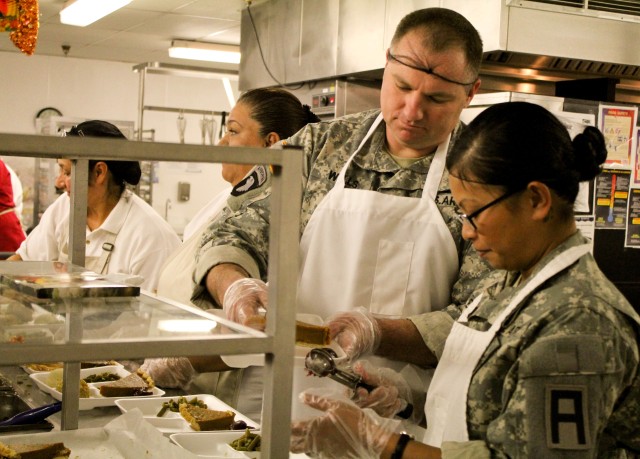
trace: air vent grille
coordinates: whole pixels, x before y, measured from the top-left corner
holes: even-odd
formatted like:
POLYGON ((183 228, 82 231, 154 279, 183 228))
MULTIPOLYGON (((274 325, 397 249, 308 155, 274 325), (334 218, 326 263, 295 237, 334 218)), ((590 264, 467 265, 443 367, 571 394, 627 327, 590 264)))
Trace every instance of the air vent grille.
POLYGON ((593 76, 613 77, 625 79, 640 79, 640 66, 600 62, 580 59, 533 55, 522 53, 517 53, 506 51, 493 51, 484 53, 483 63, 493 64, 515 68, 526 68, 563 73, 582 74, 593 76))
POLYGON ((623 14, 635 16, 640 16, 640 2, 637 0, 529 0, 533 3, 547 4, 565 7, 572 7, 594 11, 601 11, 610 13, 623 14))

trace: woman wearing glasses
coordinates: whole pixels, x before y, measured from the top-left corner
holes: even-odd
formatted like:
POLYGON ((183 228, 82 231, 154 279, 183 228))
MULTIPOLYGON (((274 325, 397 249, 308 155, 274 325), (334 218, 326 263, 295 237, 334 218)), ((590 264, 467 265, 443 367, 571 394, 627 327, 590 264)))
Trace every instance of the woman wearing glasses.
MULTIPOLYGON (((138 161, 89 160, 89 181, 87 193, 86 267, 95 272, 105 274, 124 274, 147 290, 155 290, 162 263, 178 245, 180 241, 174 230, 145 202, 126 188, 126 184, 135 185, 140 181, 141 171, 138 161)), ((10 260, 49 261, 68 261, 68 245, 71 181, 71 160, 62 158, 57 160, 60 170, 54 186, 65 191, 44 213, 39 224, 35 227, 10 260)), ((66 136, 126 139, 117 127, 105 121, 94 120, 81 123, 66 132, 66 136)))
MULTIPOLYGON (((365 312, 338 315, 329 323, 335 338, 354 359, 366 351, 413 359, 415 363, 437 367, 426 402, 427 430, 422 443, 383 427, 388 422, 347 403, 307 394, 304 401, 327 412, 319 418, 294 425, 293 450, 332 455, 341 448, 353 452, 347 457, 479 457, 626 457, 628 451, 640 452, 640 384, 638 339, 640 331, 640 318, 619 291, 603 276, 589 250, 589 243, 576 228, 573 212, 579 182, 594 179, 607 156, 603 137, 596 128, 588 128, 572 141, 563 125, 543 107, 521 102, 495 105, 485 110, 464 130, 447 160, 452 194, 462 213, 463 237, 471 241, 475 250, 497 270, 491 273, 460 315, 452 310, 449 325, 443 322, 441 330, 421 330, 408 321, 379 320, 365 312)), ((361 389, 356 396, 357 404, 393 416, 400 384, 376 371, 366 372, 356 363, 366 382, 380 386, 369 393, 361 389)))

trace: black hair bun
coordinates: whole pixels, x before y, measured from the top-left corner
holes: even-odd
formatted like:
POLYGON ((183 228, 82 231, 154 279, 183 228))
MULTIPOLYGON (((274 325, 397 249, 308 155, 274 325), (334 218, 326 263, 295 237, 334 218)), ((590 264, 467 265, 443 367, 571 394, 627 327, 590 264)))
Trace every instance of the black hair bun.
POLYGON ((587 181, 596 177, 602 171, 602 164, 606 161, 607 155, 606 143, 603 134, 596 127, 588 126, 582 133, 577 135, 572 142, 575 155, 575 169, 579 174, 579 181, 587 181))

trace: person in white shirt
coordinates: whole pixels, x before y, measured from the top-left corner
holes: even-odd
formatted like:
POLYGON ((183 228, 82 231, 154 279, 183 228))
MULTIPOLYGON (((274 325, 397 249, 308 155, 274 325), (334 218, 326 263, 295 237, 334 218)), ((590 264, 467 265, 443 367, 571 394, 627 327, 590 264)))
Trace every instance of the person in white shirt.
MULTIPOLYGON (((126 188, 126 184, 137 185, 142 174, 138 161, 113 161, 89 160, 89 184, 87 193, 86 268, 101 274, 127 274, 130 281, 139 283, 144 290, 156 290, 161 264, 180 243, 178 236, 168 223, 161 218, 153 208, 126 188)), ((69 225, 71 182, 71 161, 67 159, 58 159, 60 174, 56 180, 56 187, 66 190, 44 213, 41 220, 9 260, 46 261, 67 261, 69 250, 69 225)), ((66 136, 122 138, 126 139, 116 126, 99 119, 81 123, 67 132, 66 136)))

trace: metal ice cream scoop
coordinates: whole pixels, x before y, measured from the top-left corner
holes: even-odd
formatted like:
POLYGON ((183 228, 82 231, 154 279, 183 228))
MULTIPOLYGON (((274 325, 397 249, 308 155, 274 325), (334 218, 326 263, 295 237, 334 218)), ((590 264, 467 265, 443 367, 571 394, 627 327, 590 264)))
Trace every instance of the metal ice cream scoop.
MULTIPOLYGON (((309 352, 305 358, 305 368, 318 377, 328 377, 354 390, 361 387, 370 392, 377 387, 365 383, 359 375, 339 369, 334 360, 337 356, 334 350, 330 348, 314 348, 309 352)), ((413 405, 408 403, 404 410, 403 410, 396 415, 407 420, 413 412, 413 405)))
POLYGON ((372 391, 375 387, 362 382, 362 378, 358 375, 339 369, 334 360, 338 355, 331 348, 313 348, 307 355, 305 359, 305 367, 315 375, 321 377, 328 377, 354 390, 360 387, 364 388, 368 391, 372 391))

